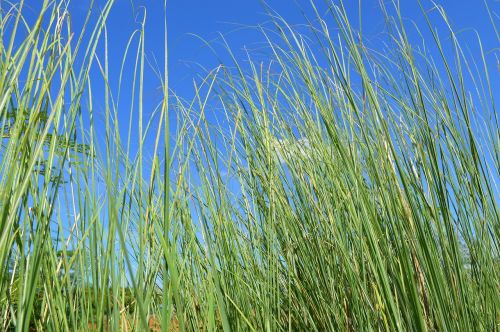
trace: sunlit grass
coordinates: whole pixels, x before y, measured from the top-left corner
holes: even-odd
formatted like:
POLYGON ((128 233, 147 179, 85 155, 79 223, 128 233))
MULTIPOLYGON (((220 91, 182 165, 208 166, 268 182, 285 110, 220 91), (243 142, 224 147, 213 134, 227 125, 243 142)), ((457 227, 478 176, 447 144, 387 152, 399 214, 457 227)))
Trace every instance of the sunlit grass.
MULTIPOLYGON (((105 22, 114 2, 109 1, 100 12, 90 12, 83 30, 73 32, 64 1, 45 1, 37 21, 25 21, 23 2, 15 5, 2 3, 0 58, 0 267, 0 314, 1 330, 160 330, 319 330, 402 330, 495 331, 500 325, 499 205, 500 135, 492 77, 497 74, 488 63, 479 38, 474 46, 480 57, 468 57, 451 26, 439 36, 427 15, 428 26, 419 39, 409 38, 396 4, 381 6, 387 23, 384 47, 371 48, 351 25, 342 4, 332 1, 328 18, 316 14, 306 37, 270 12, 271 25, 260 28, 269 54, 264 62, 235 58, 228 44, 225 52, 235 60, 211 70, 195 83, 195 97, 187 101, 168 89, 167 50, 165 46, 164 69, 155 69, 164 98, 155 110, 145 110, 143 92, 146 69, 144 17, 124 50, 120 74, 116 77, 109 74, 108 39, 105 22), (132 76, 130 92, 121 86, 125 76, 132 76)), ((436 6, 434 12, 447 24, 446 15, 436 6)))

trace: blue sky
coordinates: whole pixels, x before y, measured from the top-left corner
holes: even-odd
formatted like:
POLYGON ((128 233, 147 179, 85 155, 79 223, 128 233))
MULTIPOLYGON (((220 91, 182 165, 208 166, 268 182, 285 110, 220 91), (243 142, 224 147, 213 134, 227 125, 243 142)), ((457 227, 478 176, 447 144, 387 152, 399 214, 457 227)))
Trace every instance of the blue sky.
MULTIPOLYGON (((262 0, 167 0, 167 13, 169 57, 169 86, 179 95, 188 99, 192 96, 192 81, 200 72, 199 64, 210 70, 219 64, 217 58, 199 38, 210 41, 224 61, 230 62, 227 54, 221 46, 219 33, 223 34, 239 59, 245 60, 244 47, 251 50, 256 50, 264 40, 255 26, 269 21, 262 0)), ((126 44, 133 31, 137 29, 144 9, 147 13, 146 32, 146 52, 150 61, 156 59, 160 68, 163 68, 163 25, 164 19, 163 0, 116 0, 108 21, 109 52, 111 76, 118 73, 126 44)), ((461 41, 469 41, 473 52, 477 52, 475 37, 472 29, 477 29, 481 36, 484 48, 487 52, 493 81, 498 85, 497 55, 500 42, 487 13, 484 0, 435 0, 445 9, 455 30, 460 32, 461 41)), ((343 0, 351 18, 350 22, 356 29, 360 27, 359 17, 362 17, 361 25, 364 37, 368 39, 377 39, 384 28, 384 20, 380 9, 379 0, 343 0)), ((313 21, 315 17, 310 4, 310 0, 266 0, 267 5, 300 30, 306 22, 304 15, 313 21)), ((151 71, 146 72, 144 97, 150 104, 145 108, 151 108, 162 99, 158 81, 151 71)), ((413 20, 420 27, 427 30, 423 16, 417 0, 400 0, 402 13, 405 18, 413 20)), ((91 0, 70 0, 70 11, 75 31, 81 26, 91 0)), ((499 26, 500 0, 486 0, 492 13, 497 16, 495 23, 499 26)), ((447 30, 437 14, 429 11, 436 29, 444 34, 447 30)), ((36 16, 42 1, 24 1, 36 16)), ((316 5, 325 18, 329 16, 326 12, 326 0, 314 0, 316 5)), ((427 0, 421 0, 425 9, 430 11, 433 2, 427 0)), ((106 0, 95 0, 94 9, 98 10, 106 0)), ((333 0, 335 4, 341 0, 333 0)), ((392 1, 384 0, 388 4, 392 1)))
MULTIPOLYGON (((269 21, 262 0, 167 0, 169 86, 175 93, 189 100, 193 94, 193 79, 204 73, 200 68, 212 69, 219 64, 218 58, 200 39, 204 39, 210 42, 226 65, 232 63, 221 45, 220 33, 225 37, 238 59, 244 61, 246 57, 243 49, 256 50, 265 40, 255 27, 269 21)), ((138 28, 145 8, 147 14, 145 48, 149 61, 157 61, 159 68, 163 68, 163 27, 164 19, 163 0, 117 0, 108 21, 110 72, 111 77, 118 75, 124 50, 128 40, 133 31, 138 28)), ((478 30, 481 36, 484 48, 487 52, 499 47, 499 42, 487 13, 483 0, 438 0, 437 3, 443 6, 449 17, 455 31, 460 31, 461 41, 470 41, 473 53, 477 51, 473 28, 478 30)), ((384 28, 384 20, 378 0, 343 1, 351 18, 351 24, 356 28, 362 27, 363 36, 368 39, 377 40, 384 28)), ((299 30, 307 30, 303 25, 307 22, 304 15, 312 20, 316 19, 309 0, 267 0, 267 5, 282 16, 299 30)), ((161 90, 158 80, 150 69, 146 68, 144 91, 145 107, 145 115, 151 114, 152 110, 161 100, 161 90)), ((417 0, 401 0, 401 12, 404 17, 415 22, 417 26, 428 33, 424 18, 417 0)), ((70 7, 75 27, 80 26, 91 0, 73 0, 70 7)), ((446 28, 436 12, 428 12, 439 33, 446 34, 446 28)), ((498 75, 494 75, 497 60, 494 53, 489 53, 488 59, 494 85, 498 86, 498 75)), ((327 20, 332 21, 326 12, 326 0, 316 0, 315 4, 327 20)), ((500 11, 500 1, 487 0, 491 11, 498 15, 500 11)), ((427 11, 432 8, 432 1, 422 0, 423 6, 427 11)), ((98 0, 95 8, 99 8, 105 0, 98 0)), ((121 105, 127 104, 125 93, 121 105)), ((409 29, 410 37, 412 32, 416 36, 414 29, 409 29)), ((130 80, 123 80, 126 88, 130 80)))
MULTIPOLYGON (((218 43, 220 32, 225 36, 234 50, 241 50, 244 46, 250 49, 257 47, 263 40, 258 31, 252 28, 269 20, 261 0, 167 0, 167 22, 168 23, 170 87, 181 95, 186 94, 191 90, 193 76, 197 73, 197 64, 201 64, 209 68, 217 65, 217 59, 196 35, 203 39, 218 43)), ((117 0, 108 22, 110 58, 121 59, 127 41, 133 30, 138 27, 137 21, 142 15, 142 7, 147 10, 147 23, 146 48, 149 56, 155 55, 160 62, 163 56, 163 0, 117 0)), ((486 50, 498 47, 499 42, 494 33, 483 0, 440 0, 436 2, 444 7, 456 29, 479 29, 486 50)), ((268 0, 267 5, 285 18, 290 24, 299 25, 306 23, 304 15, 314 20, 314 15, 310 5, 310 0, 268 0)), ((361 0, 362 29, 365 37, 375 37, 383 30, 383 21, 378 0, 361 0)), ((414 20, 419 24, 425 23, 417 1, 403 0, 401 6, 403 15, 414 20)), ((80 23, 91 0, 72 1, 71 10, 76 27, 80 23)), ((352 18, 352 25, 359 27, 359 2, 354 0, 344 2, 352 18)), ((488 1, 490 9, 498 15, 500 7, 500 1, 488 1)), ((322 13, 326 11, 325 0, 314 1, 322 13)), ((430 2, 424 0, 423 4, 426 9, 432 8, 430 2)), ((154 87, 150 86, 149 94, 154 97, 154 87)), ((435 27, 443 29, 438 19, 435 27)), ((470 31, 462 34, 473 35, 470 31)))
MULTIPOLYGON (((213 69, 219 64, 218 55, 226 65, 232 62, 221 43, 221 33, 235 53, 238 61, 246 61, 245 49, 257 51, 264 41, 256 26, 270 21, 263 2, 259 0, 167 0, 169 87, 181 97, 190 100, 193 95, 193 80, 200 81, 199 75, 206 73, 200 68, 213 69), (216 56, 200 39, 208 40, 216 51, 216 56)), ((145 8, 147 14, 145 48, 149 61, 157 61, 159 68, 163 68, 163 31, 164 17, 163 0, 116 0, 107 24, 109 41, 110 77, 117 77, 126 44, 133 31, 138 28, 145 8)), ((474 29, 480 34, 488 63, 493 86, 499 86, 498 63, 497 59, 499 42, 483 0, 437 0, 436 2, 444 7, 454 30, 458 33, 463 46, 470 48, 470 52, 477 58, 479 54, 474 29)), ((350 23, 357 29, 361 28, 365 39, 377 42, 384 30, 384 20, 379 0, 345 0, 344 4, 350 17, 350 23)), ((267 0, 267 6, 283 17, 298 30, 307 32, 305 16, 314 22, 315 16, 309 0, 267 0)), ((431 44, 432 38, 417 0, 400 0, 401 12, 407 23, 409 36, 414 39, 416 45, 421 42, 411 22, 424 32, 424 37, 431 44)), ((146 119, 161 101, 162 95, 159 81, 151 69, 146 68, 144 90, 144 110, 146 119)), ((447 38, 447 28, 437 12, 431 10, 433 6, 431 1, 421 0, 423 6, 441 37, 447 38)), ((80 24, 91 0, 73 1, 71 11, 75 25, 80 24)), ((120 102, 123 118, 121 127, 124 131, 128 124, 128 95, 124 93, 120 102)), ((319 11, 328 22, 333 23, 333 19, 327 12, 326 0, 314 0, 319 11)), ((500 12, 500 2, 495 0, 486 0, 492 13, 498 16, 500 12)), ((130 88, 130 80, 124 79, 124 89, 130 88)), ((99 8, 105 0, 98 0, 95 8, 99 8)), ((127 69, 132 68, 134 61, 130 61, 127 69)), ((390 7, 391 0, 384 2, 390 7)), ((433 56, 439 56, 435 49, 433 56)))
MULTIPOLYGON (((269 20, 261 0, 167 0, 167 22, 168 26, 170 86, 181 95, 188 92, 192 84, 193 77, 196 72, 196 62, 209 68, 217 65, 217 59, 195 35, 215 43, 220 39, 218 34, 222 33, 227 39, 234 50, 239 51, 245 46, 250 49, 258 47, 263 40, 257 29, 252 28, 269 20)), ((163 22, 164 16, 162 0, 134 0, 134 10, 130 0, 117 0, 108 23, 111 37, 110 48, 111 54, 117 58, 121 57, 126 42, 134 26, 134 11, 140 17, 139 8, 144 7, 147 11, 147 23, 146 48, 150 56, 154 53, 161 61, 163 53, 163 22)), ((436 2, 443 6, 457 30, 474 28, 481 32, 485 49, 491 49, 499 46, 499 42, 494 32, 482 0, 441 0, 436 2)), ((309 0, 268 0, 267 5, 285 18, 290 24, 299 25, 306 23, 303 13, 311 19, 315 19, 309 0)), ((383 19, 377 0, 361 0, 362 29, 365 36, 375 38, 383 29, 383 19)), ((421 24, 425 23, 417 1, 401 0, 403 15, 421 24)), ((348 12, 352 15, 352 24, 359 28, 359 1, 345 1, 348 12)), ((500 1, 488 1, 490 8, 493 12, 499 13, 500 1)), ((321 12, 326 12, 325 0, 314 1, 321 12)), ((439 19, 435 21, 437 29, 444 29, 439 19)), ((429 1, 423 1, 424 8, 430 9, 431 5, 429 1)), ((84 0, 78 5, 84 7, 84 3, 90 0, 84 0)), ((462 33, 464 35, 472 35, 471 31, 462 33)), ((244 53, 238 53, 243 57, 244 53)))
MULTIPOLYGON (((226 65, 232 63, 222 45, 219 33, 223 35, 235 53, 238 60, 246 61, 245 48, 256 52, 265 40, 256 26, 270 21, 262 0, 167 0, 169 86, 178 95, 188 100, 193 97, 193 80, 200 81, 199 75, 204 73, 200 66, 210 70, 219 64, 218 55, 226 65), (200 39, 208 40, 216 50, 217 57, 200 39)), ((110 67, 110 77, 117 81, 123 55, 128 40, 134 30, 138 29, 145 9, 147 15, 145 48, 149 62, 157 61, 159 68, 163 68, 163 31, 164 17, 163 0, 116 0, 107 24, 110 67)), ((486 52, 493 86, 499 86, 498 63, 497 57, 500 43, 489 17, 483 0, 437 0, 436 2, 444 7, 455 30, 459 32, 460 39, 475 56, 479 56, 473 28, 479 32, 486 52)), ((384 20, 378 0, 344 0, 351 23, 356 29, 361 27, 365 39, 376 41, 384 29, 384 20)), ((308 32, 304 26, 307 22, 306 17, 314 22, 315 16, 309 0, 267 0, 267 5, 283 17, 298 30, 308 32)), ((144 110, 146 119, 161 101, 162 93, 158 79, 150 68, 146 66, 144 89, 144 110)), ((412 20, 420 28, 427 33, 426 38, 430 37, 425 21, 417 0, 400 0, 402 14, 408 22, 412 20)), ((74 31, 79 30, 92 0, 70 0, 70 9, 74 31)), ((434 26, 441 36, 446 36, 447 29, 437 13, 431 11, 432 1, 422 0, 423 8, 427 10, 434 26)), ((130 95, 124 92, 120 101, 121 129, 127 128, 130 99, 130 95)), ((124 91, 130 88, 133 60, 127 62, 123 84, 124 91)), ((496 24, 499 26, 500 0, 486 0, 492 13, 497 15, 496 24)), ((330 23, 334 22, 327 13, 326 0, 314 0, 320 12, 330 23)), ((42 1, 26 1, 26 5, 31 7, 35 17, 42 1)), ((99 69, 94 65, 92 77, 94 87, 98 87, 99 69)), ((94 8, 98 11, 106 0, 95 0, 94 8)), ((97 88, 94 92, 95 99, 100 100, 103 89, 97 88)), ((416 37, 415 31, 408 23, 410 37, 416 37)), ((112 82, 112 92, 116 94, 118 82, 112 82)), ((333 4, 341 1, 333 0, 333 4)), ((98 53, 102 58, 102 50, 98 53)))

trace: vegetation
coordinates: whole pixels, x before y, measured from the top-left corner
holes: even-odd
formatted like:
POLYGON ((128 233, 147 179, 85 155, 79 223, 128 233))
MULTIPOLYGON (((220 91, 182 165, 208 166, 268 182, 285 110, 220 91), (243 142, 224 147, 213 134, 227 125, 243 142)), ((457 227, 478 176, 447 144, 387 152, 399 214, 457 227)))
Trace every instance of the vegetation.
POLYGON ((497 331, 500 327, 499 201, 500 133, 493 74, 478 35, 475 46, 481 57, 468 57, 440 6, 433 7, 448 27, 442 40, 425 10, 421 10, 429 25, 418 43, 408 33, 397 2, 379 4, 386 18, 386 34, 380 47, 372 48, 351 25, 342 3, 332 0, 326 18, 317 12, 306 37, 270 11, 271 25, 260 28, 269 53, 264 62, 236 59, 228 45, 227 52, 235 61, 215 68, 195 83, 195 97, 187 101, 168 90, 167 46, 164 69, 158 71, 163 100, 153 112, 144 110, 143 85, 146 66, 144 20, 124 50, 122 69, 132 60, 132 91, 121 90, 125 68, 116 76, 110 75, 105 23, 114 1, 108 1, 99 13, 89 11, 82 31, 73 31, 66 1, 44 1, 34 21, 25 17, 25 2, 0 4, 0 136, 0 301, 1 329, 21 331, 144 330, 267 330, 388 330, 497 331), (119 98, 128 92, 133 97, 127 117, 119 98))

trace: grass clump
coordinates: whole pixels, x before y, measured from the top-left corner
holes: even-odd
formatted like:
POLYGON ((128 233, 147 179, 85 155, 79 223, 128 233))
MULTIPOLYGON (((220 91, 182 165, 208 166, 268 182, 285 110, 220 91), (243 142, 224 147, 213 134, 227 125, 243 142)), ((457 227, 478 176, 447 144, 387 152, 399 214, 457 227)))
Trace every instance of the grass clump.
POLYGON ((500 133, 490 64, 478 38, 479 57, 468 57, 440 7, 434 7, 448 28, 446 41, 440 38, 424 10, 429 32, 421 34, 422 48, 409 36, 397 2, 380 6, 386 18, 385 46, 373 49, 351 25, 342 3, 330 2, 327 17, 317 13, 307 35, 300 34, 277 15, 270 15, 271 25, 260 28, 269 54, 264 62, 237 60, 228 45, 227 50, 235 62, 214 68, 195 84, 195 97, 188 102, 168 91, 167 51, 165 47, 165 68, 157 73, 164 97, 153 113, 144 111, 145 49, 144 20, 132 35, 123 56, 122 68, 133 58, 130 113, 124 116, 120 106, 124 68, 117 77, 110 75, 105 22, 114 2, 108 1, 96 18, 90 13, 80 34, 74 34, 65 1, 45 1, 34 23, 25 19, 23 2, 3 8, 0 24, 0 130, 2 134, 0 176, 0 312, 3 330, 200 330, 479 330, 489 331, 499 329, 499 221, 500 133), (98 121, 97 105, 105 110, 98 121), (120 123, 129 121, 126 133, 120 123))

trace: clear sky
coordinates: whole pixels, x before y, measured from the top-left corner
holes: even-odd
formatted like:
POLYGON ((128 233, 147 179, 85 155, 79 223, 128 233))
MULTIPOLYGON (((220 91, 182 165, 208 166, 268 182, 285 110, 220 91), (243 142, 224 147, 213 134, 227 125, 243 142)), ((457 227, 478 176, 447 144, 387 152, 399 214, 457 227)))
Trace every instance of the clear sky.
MULTIPOLYGON (((256 51, 266 41, 255 26, 269 22, 269 17, 261 0, 167 0, 169 86, 177 95, 188 100, 193 97, 193 80, 201 81, 198 75, 206 73, 199 66, 209 69, 215 68, 219 63, 218 59, 200 39, 209 40, 225 64, 231 64, 231 61, 221 44, 220 32, 224 36, 239 61, 245 61, 246 57, 244 48, 256 51)), ((163 0, 116 0, 107 24, 109 41, 110 77, 118 77, 124 51, 129 38, 133 31, 138 28, 145 9, 147 13, 145 48, 149 62, 157 61, 159 69, 163 68, 163 38, 164 17, 163 0)), ((487 12, 484 0, 435 0, 443 6, 455 31, 460 31, 459 37, 463 45, 468 46, 475 58, 479 56, 474 28, 478 31, 482 39, 483 47, 486 52, 493 87, 500 87, 500 75, 498 75, 498 56, 500 43, 487 12)), ((377 40, 384 29, 384 20, 379 0, 343 0, 352 24, 357 29, 362 28, 363 36, 368 40, 377 40)), ((267 6, 286 19, 288 23, 300 30, 306 32, 307 18, 314 21, 315 17, 309 0, 267 0, 267 6)), ((414 37, 417 43, 421 42, 411 24, 410 20, 423 31, 426 31, 426 41, 432 38, 417 0, 400 0, 401 12, 408 24, 410 38, 414 37)), ((162 101, 162 94, 159 82, 151 69, 147 67, 144 85, 144 118, 148 119, 154 108, 162 101)), ((82 23, 91 0, 72 0, 70 10, 76 30, 82 23)), ((120 127, 123 137, 127 137, 130 95, 122 92, 119 109, 120 127)), ((432 2, 428 0, 421 0, 423 8, 427 11, 441 37, 447 37, 447 29, 436 11, 432 11, 432 2)), ((128 62, 122 86, 123 91, 130 91, 132 79, 131 74, 134 65, 133 59, 128 62)), ((334 23, 327 11, 326 3, 332 0, 314 0, 319 11, 328 22, 334 23)), ((486 0, 499 26, 500 0, 486 0)), ((154 135, 149 135, 145 143, 146 147, 154 145, 154 135)), ((102 100, 102 88, 93 92, 95 99, 102 100)), ((97 0, 95 8, 99 9, 106 0, 97 0)), ((138 137, 132 135, 132 153, 138 137)), ((95 111, 103 118, 104 106, 95 111)), ((99 73, 95 65, 92 77, 99 77, 99 73)), ((112 85, 113 94, 117 94, 117 84, 112 85)), ((137 132, 136 122, 133 123, 133 132, 137 132)), ((497 104, 499 101, 499 93, 495 92, 497 104)), ((384 0, 389 5, 392 1, 384 0)), ((93 78, 95 87, 98 83, 93 78)), ((333 0, 335 4, 340 0, 333 0)))
MULTIPOLYGON (((269 21, 262 0, 167 0, 167 16, 169 47, 169 81, 171 88, 184 97, 189 97, 193 78, 199 71, 196 64, 211 68, 218 64, 217 58, 209 50, 195 35, 220 45, 219 33, 223 34, 233 49, 238 52, 244 48, 255 49, 264 41, 259 32, 251 27, 269 21)), ((108 22, 110 58, 121 59, 127 40, 140 19, 143 7, 147 9, 147 19, 146 50, 150 58, 155 55, 162 69, 163 45, 163 0, 117 0, 108 22)), ((456 30, 469 29, 461 34, 463 38, 473 38, 472 27, 480 32, 486 51, 499 47, 499 41, 495 34, 483 0, 437 0, 437 3, 443 6, 456 30)), ((315 15, 311 9, 310 0, 267 0, 266 4, 286 19, 291 24, 298 25, 307 23, 304 15, 313 20, 315 15)), ((362 29, 365 37, 374 38, 383 30, 383 20, 378 0, 361 0, 362 29)), ((402 15, 420 25, 425 23, 417 0, 401 0, 402 15)), ((90 0, 72 0, 72 11, 76 26, 82 19, 90 0)), ((355 27, 359 27, 359 0, 346 0, 345 4, 355 27)), ((161 98, 154 78, 150 86, 146 80, 146 97, 161 98)), ((486 0, 492 12, 498 16, 500 12, 500 1, 486 0)), ((314 0, 320 11, 324 13, 327 18, 325 0, 314 0)), ((438 30, 446 31, 441 21, 437 19, 433 22, 438 30)), ((429 9, 433 6, 430 1, 422 1, 424 8, 429 9)), ((116 61, 110 65, 118 67, 121 61, 116 61)), ((219 55, 224 59, 224 53, 220 47, 219 55)), ((98 0, 100 4, 106 0, 98 0)), ((241 51, 240 56, 245 56, 241 51)))
MULTIPOLYGON (((190 99, 193 94, 193 81, 201 71, 199 65, 209 70, 220 64, 218 59, 200 39, 209 40, 225 64, 231 63, 227 53, 221 45, 220 33, 224 36, 240 61, 244 61, 246 57, 244 48, 256 51, 265 41, 260 32, 255 27, 270 21, 262 0, 167 0, 169 83, 170 88, 183 98, 190 99)), ((117 78, 126 45, 133 31, 138 29, 145 9, 147 13, 145 47, 149 63, 157 61, 159 68, 163 68, 163 29, 164 19, 163 0, 116 0, 107 24, 110 67, 110 78, 117 78)), ((461 41, 475 56, 479 56, 474 29, 480 34, 487 57, 493 87, 500 85, 500 75, 498 75, 498 56, 500 43, 486 9, 485 1, 489 6, 499 27, 500 1, 496 0, 436 0, 445 10, 455 31, 460 31, 459 36, 461 41)), ((380 7, 379 0, 344 0, 351 23, 355 28, 362 28, 363 35, 368 40, 377 40, 384 28, 384 20, 380 7)), ((266 4, 300 31, 306 31, 307 18, 314 21, 315 17, 309 0, 267 0, 266 4)), ((146 119, 160 102, 162 97, 159 81, 147 65, 144 86, 144 110, 146 119)), ((417 0, 400 0, 402 16, 412 21, 430 36, 417 0)), ((70 0, 70 11, 75 31, 81 26, 91 0, 70 0)), ((421 0, 424 9, 428 12, 433 24, 441 36, 446 36, 447 30, 437 13, 431 11, 432 4, 431 0, 421 0)), ((122 89, 126 91, 131 88, 133 63, 133 59, 127 63, 122 89)), ((313 0, 320 11, 329 22, 334 22, 327 12, 326 3, 332 0, 313 0)), ((128 116, 130 100, 130 96, 123 92, 120 103, 124 116, 128 116)), ((26 5, 30 7, 35 16, 42 1, 26 0, 26 5)), ((98 69, 95 65, 91 77, 97 86, 98 69)), ((95 0, 94 9, 98 10, 106 0, 95 0)), ((98 101, 103 89, 97 89, 93 93, 98 101)), ((410 36, 416 37, 415 29, 408 24, 410 36)), ((117 84, 112 85, 113 94, 117 94, 117 84)), ((124 120, 122 125, 126 127, 128 121, 124 120)), ((496 97, 497 103, 499 99, 497 91, 496 97)), ((334 4, 341 0, 333 0, 334 4)), ((388 4, 392 1, 384 0, 388 4)))
MULTIPOLYGON (((241 50, 243 46, 256 48, 263 39, 257 31, 250 27, 269 21, 261 0, 167 0, 167 20, 169 32, 169 54, 170 86, 181 94, 192 84, 194 62, 209 67, 217 64, 217 60, 203 43, 192 34, 208 40, 217 39, 219 32, 225 35, 234 50, 241 50)), ((482 0, 437 0, 444 7, 456 29, 476 28, 480 31, 486 50, 500 46, 496 37, 482 0)), ((118 0, 109 21, 110 35, 114 37, 110 47, 117 52, 116 56, 120 57, 129 32, 134 27, 131 0, 118 0)), ((146 7, 148 16, 146 47, 150 54, 154 53, 162 60, 163 0, 134 1, 136 10, 142 6, 146 7)), ((314 19, 309 0, 268 0, 266 4, 285 18, 289 23, 298 25, 306 23, 302 10, 309 19, 314 19)), ((373 37, 383 29, 383 19, 377 0, 361 0, 362 29, 366 37, 373 37)), ((403 16, 423 24, 423 17, 417 2, 412 0, 401 0, 403 16)), ((358 0, 344 1, 349 13, 353 16, 352 25, 359 27, 358 0)), ((491 10, 498 15, 500 11, 500 1, 488 1, 491 10)), ((325 0, 315 0, 321 12, 326 12, 325 0)), ((430 2, 423 0, 424 8, 431 8, 430 2)), ((439 20, 434 21, 439 29, 439 20)), ((472 35, 471 31, 463 34, 472 35)))

